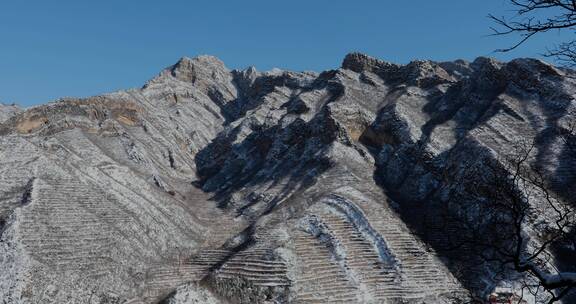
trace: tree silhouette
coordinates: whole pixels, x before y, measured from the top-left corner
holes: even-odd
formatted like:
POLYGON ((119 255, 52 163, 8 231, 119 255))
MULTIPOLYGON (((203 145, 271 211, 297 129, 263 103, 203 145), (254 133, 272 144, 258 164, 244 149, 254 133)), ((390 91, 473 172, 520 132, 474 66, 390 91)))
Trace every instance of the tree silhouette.
MULTIPOLYGON (((522 38, 510 47, 496 50, 502 52, 507 52, 515 49, 535 35, 548 32, 554 30, 560 30, 569 31, 574 29, 576 25, 576 0, 508 0, 514 9, 515 15, 511 17, 498 17, 492 14, 488 16, 496 23, 496 27, 493 27, 494 35, 501 35, 520 34, 522 38)), ((554 58, 560 63, 569 66, 576 66, 576 41, 570 40, 555 46, 550 46, 544 54, 545 56, 554 58)))
MULTIPOLYGON (((569 248, 576 257, 576 199, 568 201, 551 189, 550 178, 530 162, 530 156, 536 147, 534 143, 519 145, 518 152, 499 160, 489 159, 471 164, 463 164, 463 174, 447 185, 451 191, 448 196, 448 206, 442 220, 445 224, 458 228, 459 234, 449 236, 449 250, 459 253, 464 247, 484 263, 492 265, 496 272, 495 277, 501 277, 506 273, 512 272, 524 277, 522 281, 522 294, 529 292, 536 295, 544 291, 549 295, 540 298, 546 298, 548 303, 556 303, 572 292, 576 286, 576 272, 558 270, 553 252, 556 245, 569 248), (534 219, 546 223, 535 230, 534 219)), ((576 134, 573 127, 562 136, 568 148, 573 145, 576 134)))

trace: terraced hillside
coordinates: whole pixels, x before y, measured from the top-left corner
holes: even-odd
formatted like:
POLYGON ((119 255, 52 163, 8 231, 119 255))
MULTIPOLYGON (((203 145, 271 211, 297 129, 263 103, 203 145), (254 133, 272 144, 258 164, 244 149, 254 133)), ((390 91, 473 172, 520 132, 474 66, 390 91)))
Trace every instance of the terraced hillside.
POLYGON ((569 189, 574 185, 576 160, 565 151, 568 144, 555 135, 569 127, 576 112, 574 71, 562 70, 534 59, 518 59, 506 64, 482 57, 471 63, 418 61, 405 65, 391 64, 360 54, 349 54, 339 69, 319 73, 279 71, 229 70, 215 57, 183 58, 140 88, 84 99, 67 99, 23 110, 0 105, 0 298, 6 303, 447 303, 468 302, 470 294, 483 297, 502 281, 522 280, 517 276, 493 278, 490 268, 477 267, 466 273, 459 271, 464 265, 444 251, 445 235, 458 233, 437 223, 435 231, 424 233, 418 221, 442 206, 445 170, 455 161, 487 157, 497 160, 513 151, 520 139, 539 142, 529 161, 540 164, 552 175, 556 189, 569 189))

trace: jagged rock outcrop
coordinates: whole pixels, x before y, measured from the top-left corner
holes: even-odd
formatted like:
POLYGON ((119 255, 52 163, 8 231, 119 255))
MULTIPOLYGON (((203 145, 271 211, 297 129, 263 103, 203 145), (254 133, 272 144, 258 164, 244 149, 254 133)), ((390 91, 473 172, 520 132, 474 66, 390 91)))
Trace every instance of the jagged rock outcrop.
POLYGON ((438 234, 451 232, 439 230, 427 239, 416 219, 442 206, 442 172, 455 161, 483 157, 495 159, 512 152, 519 140, 536 140, 538 149, 530 160, 551 173, 557 190, 573 189, 575 160, 557 137, 575 119, 575 73, 530 58, 503 63, 487 58, 441 63, 420 60, 401 66, 356 53, 347 55, 339 69, 319 73, 279 71, 229 70, 215 57, 183 58, 140 88, 84 99, 66 99, 20 111, 0 109, 0 297, 7 303, 442 303, 456 299, 466 302, 469 291, 482 295, 499 282, 489 279, 485 269, 466 274, 456 272, 449 255, 444 255, 438 234))
POLYGON ((0 123, 3 122, 12 116, 22 111, 22 109, 16 105, 7 105, 0 103, 0 123))

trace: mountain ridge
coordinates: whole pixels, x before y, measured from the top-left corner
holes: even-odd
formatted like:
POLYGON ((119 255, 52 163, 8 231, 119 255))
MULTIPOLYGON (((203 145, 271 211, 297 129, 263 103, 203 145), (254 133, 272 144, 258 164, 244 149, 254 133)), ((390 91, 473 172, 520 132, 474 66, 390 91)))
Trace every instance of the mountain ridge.
MULTIPOLYGON (((279 71, 259 72, 252 68, 231 71, 215 56, 184 57, 139 88, 82 99, 68 99, 15 112, 0 120, 2 170, 0 181, 1 256, 0 295, 10 303, 25 303, 42 300, 57 304, 69 299, 81 303, 190 303, 198 297, 215 302, 376 303, 380 301, 411 301, 415 303, 440 303, 456 297, 466 302, 469 293, 484 296, 502 281, 490 279, 491 267, 472 267, 468 275, 455 270, 466 265, 443 250, 442 230, 426 231, 417 221, 444 208, 442 187, 451 184, 440 175, 455 162, 478 164, 483 157, 502 162, 502 156, 513 153, 518 138, 540 142, 531 160, 550 172, 558 189, 569 189, 576 179, 571 170, 575 163, 555 134, 568 128, 576 107, 574 71, 560 69, 535 59, 519 59, 504 63, 481 57, 470 63, 463 61, 447 62, 417 61, 397 66, 356 52, 345 56, 341 68, 320 73, 279 71)), ((507 274, 506 280, 520 280, 515 274, 507 274)))

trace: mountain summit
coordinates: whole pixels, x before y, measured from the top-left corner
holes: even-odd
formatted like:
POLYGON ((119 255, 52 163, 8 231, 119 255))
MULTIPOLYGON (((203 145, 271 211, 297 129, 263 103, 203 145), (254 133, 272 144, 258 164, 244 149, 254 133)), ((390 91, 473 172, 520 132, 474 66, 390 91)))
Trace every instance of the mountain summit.
MULTIPOLYGON (((518 59, 506 63, 487 58, 449 62, 416 61, 403 65, 389 63, 355 52, 346 56, 340 69, 317 73, 284 71, 230 70, 214 56, 184 57, 140 88, 83 99, 67 99, 20 111, 0 105, 0 298, 6 303, 453 303, 470 301, 470 295, 485 297, 497 286, 521 281, 525 278, 463 257, 473 254, 464 248, 456 256, 449 248, 448 236, 460 233, 442 224, 442 213, 474 202, 447 200, 448 193, 465 193, 456 181, 463 173, 460 164, 483 167, 486 159, 503 165, 523 141, 537 143, 527 161, 548 173, 556 191, 569 198, 574 192, 576 158, 567 152, 570 144, 557 137, 575 121, 576 73, 533 59, 518 59)), ((530 229, 543 229, 551 223, 535 218, 530 229)), ((572 264, 558 255, 556 267, 572 264)))

